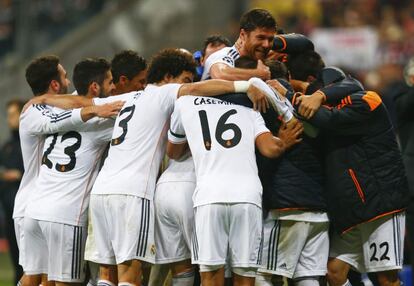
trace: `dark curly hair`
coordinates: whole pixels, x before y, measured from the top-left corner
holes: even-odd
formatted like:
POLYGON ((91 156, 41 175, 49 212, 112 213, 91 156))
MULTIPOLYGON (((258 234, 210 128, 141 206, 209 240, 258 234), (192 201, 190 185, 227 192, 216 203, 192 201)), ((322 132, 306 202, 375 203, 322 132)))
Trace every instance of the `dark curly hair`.
POLYGON ((272 15, 266 10, 262 9, 253 9, 243 14, 240 20, 240 30, 243 29, 247 32, 251 32, 257 28, 264 28, 273 29, 277 30, 277 25, 276 21, 272 15))
POLYGON ((60 82, 59 71, 58 72, 59 59, 57 56, 51 55, 35 58, 27 67, 25 73, 26 80, 31 88, 34 95, 36 96, 41 94, 46 93, 52 80, 56 80, 60 82))
POLYGON ((125 50, 115 55, 111 62, 111 69, 114 83, 118 83, 121 75, 126 76, 130 80, 131 80, 142 71, 143 71, 147 68, 146 62, 144 58, 138 55, 135 51, 129 50, 125 50))
POLYGON ((148 83, 157 83, 163 80, 166 75, 169 75, 175 78, 185 71, 191 72, 195 77, 196 73, 196 67, 197 65, 191 54, 175 48, 169 48, 161 51, 152 57, 151 62, 148 69, 147 78, 148 83))
POLYGON ((88 58, 81 61, 75 65, 73 75, 73 83, 79 95, 87 95, 89 87, 93 82, 99 83, 100 87, 105 79, 106 74, 110 69, 110 63, 106 60, 102 58, 88 58))

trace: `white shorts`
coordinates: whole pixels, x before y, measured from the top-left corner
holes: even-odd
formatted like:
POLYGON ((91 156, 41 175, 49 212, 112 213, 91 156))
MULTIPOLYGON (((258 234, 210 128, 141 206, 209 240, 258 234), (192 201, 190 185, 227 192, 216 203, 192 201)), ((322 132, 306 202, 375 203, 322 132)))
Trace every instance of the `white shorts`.
POLYGON ((192 242, 192 263, 209 266, 225 265, 227 255, 229 256, 230 262, 232 268, 258 268, 260 264, 262 237, 262 210, 258 206, 248 203, 228 204, 220 203, 215 204, 203 205, 195 208, 195 230, 192 242))
MULTIPOLYGON (((98 257, 98 252, 96 246, 94 235, 93 228, 91 223, 88 224, 87 233, 87 239, 85 245, 85 260, 88 261, 89 271, 90 275, 88 285, 97 285, 97 283, 99 279, 99 264, 92 262, 94 258, 98 257)), ((90 222, 91 220, 90 215, 90 211, 88 211, 88 221, 90 222)))
POLYGON ((98 252, 96 245, 94 232, 93 230, 93 226, 91 222, 91 210, 89 207, 88 212, 88 219, 87 238, 85 246, 85 260, 90 261, 94 261, 99 257, 98 252))
POLYGON ((297 278, 313 276, 325 276, 327 269, 327 264, 329 249, 329 233, 328 235, 329 222, 308 222, 288 220, 276 220, 268 216, 264 223, 264 237, 262 267, 259 270, 259 272, 283 276, 289 278, 297 278))
POLYGON ((24 271, 25 270, 24 263, 24 258, 25 254, 24 247, 24 217, 18 217, 14 218, 14 226, 15 230, 16 240, 18 246, 19 252, 19 263, 22 267, 24 271))
POLYGON ((192 197, 196 185, 192 182, 166 182, 157 184, 154 201, 155 211, 155 235, 156 255, 155 260, 157 264, 162 264, 176 262, 191 258, 191 238, 193 233, 194 217, 194 213, 192 197))
POLYGON ((52 222, 36 220, 25 216, 24 227, 25 238, 24 241, 24 246, 26 250, 25 259, 25 273, 31 275, 46 273, 49 281, 70 282, 83 282, 85 278, 85 273, 84 248, 86 237, 86 228, 81 226, 75 226, 52 222))
POLYGON ((353 268, 362 273, 369 272, 376 272, 399 269, 402 269, 403 255, 403 249, 405 226, 405 212, 385 216, 374 221, 361 224, 342 235, 336 233, 332 235, 331 240, 330 257, 339 259, 351 265, 353 268))
POLYGON ((88 260, 101 264, 116 265, 133 259, 154 263, 155 256, 154 233, 154 209, 152 201, 140 197, 128 195, 92 195, 90 201, 90 211, 91 219, 90 223, 93 228, 93 235, 94 243, 86 242, 89 244, 94 244, 93 248, 95 248, 93 255, 88 254, 88 260))

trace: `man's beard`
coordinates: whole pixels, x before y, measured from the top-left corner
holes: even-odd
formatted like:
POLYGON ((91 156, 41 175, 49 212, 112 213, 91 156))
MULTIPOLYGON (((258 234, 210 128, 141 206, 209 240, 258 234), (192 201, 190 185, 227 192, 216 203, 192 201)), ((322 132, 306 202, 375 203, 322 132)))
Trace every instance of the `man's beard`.
POLYGON ((102 88, 101 87, 100 92, 98 95, 99 98, 105 98, 109 96, 109 94, 105 94, 102 88))
POLYGON ((61 83, 60 86, 59 94, 67 94, 68 92, 68 87, 67 86, 63 86, 61 83))

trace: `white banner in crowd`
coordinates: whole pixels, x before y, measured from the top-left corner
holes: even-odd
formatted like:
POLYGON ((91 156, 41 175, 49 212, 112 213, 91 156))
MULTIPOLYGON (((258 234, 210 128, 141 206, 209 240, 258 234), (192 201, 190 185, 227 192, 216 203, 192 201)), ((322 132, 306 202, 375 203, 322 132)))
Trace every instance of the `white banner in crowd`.
POLYGON ((378 35, 376 30, 366 27, 362 27, 360 28, 336 28, 316 29, 311 33, 310 37, 315 46, 315 50, 321 55, 324 60, 326 65, 333 65, 355 70, 368 69, 374 68, 379 64, 378 49, 378 35))

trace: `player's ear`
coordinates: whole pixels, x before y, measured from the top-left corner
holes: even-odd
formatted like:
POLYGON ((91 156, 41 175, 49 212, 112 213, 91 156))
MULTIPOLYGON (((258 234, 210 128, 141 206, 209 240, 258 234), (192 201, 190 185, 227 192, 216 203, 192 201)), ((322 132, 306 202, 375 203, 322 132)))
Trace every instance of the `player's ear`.
POLYGON ((239 39, 243 42, 245 42, 246 38, 248 34, 248 32, 243 29, 240 29, 239 39))
POLYGON ((89 93, 94 94, 92 95, 96 95, 99 94, 100 88, 99 84, 96 82, 92 82, 89 87, 89 93))
POLYGON ((60 82, 57 80, 52 80, 49 85, 49 87, 53 92, 57 93, 60 89, 60 82))
POLYGON ((119 77, 119 83, 122 85, 126 85, 129 81, 129 80, 126 76, 122 75, 119 77))
POLYGON ((164 76, 163 81, 164 81, 168 83, 169 83, 175 78, 170 74, 168 73, 164 76))
POLYGON ((317 79, 315 78, 317 77, 315 77, 311 75, 308 76, 306 81, 308 82, 312 82, 317 79))

